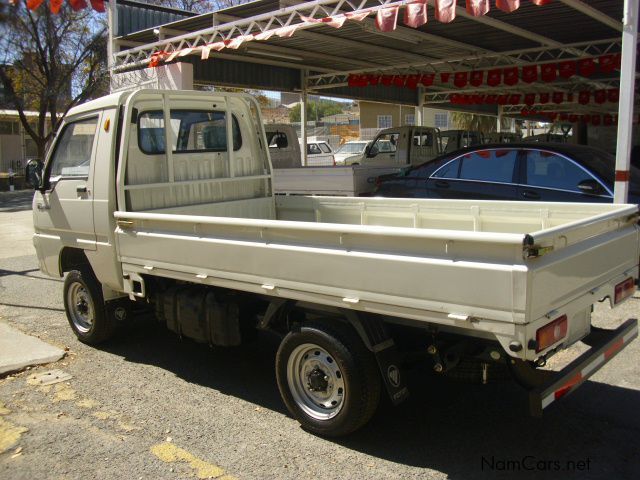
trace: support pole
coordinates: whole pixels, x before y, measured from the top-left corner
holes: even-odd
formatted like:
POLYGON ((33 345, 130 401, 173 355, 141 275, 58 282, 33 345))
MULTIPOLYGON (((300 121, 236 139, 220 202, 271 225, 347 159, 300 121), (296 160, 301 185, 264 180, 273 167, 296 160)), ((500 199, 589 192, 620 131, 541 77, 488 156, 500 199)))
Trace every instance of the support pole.
POLYGON ((418 106, 416 110, 415 122, 416 126, 424 126, 424 87, 418 87, 418 106))
POLYGON ((620 78, 620 91, 618 120, 614 198, 614 203, 626 203, 628 197, 630 173, 630 159, 632 143, 633 113, 635 86, 636 54, 638 31, 638 0, 624 0, 624 9, 622 43, 622 58, 620 78))
POLYGON ((301 97, 301 117, 300 115, 301 123, 301 140, 302 162, 303 166, 308 166, 307 159, 307 104, 308 100, 307 87, 307 78, 308 72, 304 70, 301 73, 301 82, 302 86, 301 97))
POLYGON ((503 107, 502 105, 498 105, 497 108, 497 126, 496 130, 498 133, 502 133, 501 132, 502 126, 501 128, 503 112, 503 107))
POLYGON ((116 50, 115 39, 117 35, 117 26, 118 20, 116 0, 109 0, 108 5, 108 31, 107 54, 107 64, 109 72, 110 93, 113 91, 113 83, 112 79, 113 73, 113 69, 115 65, 115 58, 116 50))

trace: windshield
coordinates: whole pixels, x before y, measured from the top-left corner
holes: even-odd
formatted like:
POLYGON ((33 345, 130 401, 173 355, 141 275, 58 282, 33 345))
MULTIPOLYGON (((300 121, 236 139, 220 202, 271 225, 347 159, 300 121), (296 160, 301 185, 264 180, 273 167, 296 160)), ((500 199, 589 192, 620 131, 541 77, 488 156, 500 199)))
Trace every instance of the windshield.
POLYGON ((340 153, 353 154, 360 153, 364 151, 367 142, 359 142, 357 143, 347 143, 341 146, 335 153, 340 153))

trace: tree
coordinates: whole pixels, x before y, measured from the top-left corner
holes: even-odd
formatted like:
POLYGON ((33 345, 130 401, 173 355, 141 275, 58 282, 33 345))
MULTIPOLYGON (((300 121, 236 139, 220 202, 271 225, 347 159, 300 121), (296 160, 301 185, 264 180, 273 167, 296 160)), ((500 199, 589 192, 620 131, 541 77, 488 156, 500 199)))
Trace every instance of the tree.
MULTIPOLYGON (((343 108, 340 103, 326 100, 319 100, 321 101, 307 102, 307 120, 319 120, 326 116, 337 114, 342 112, 343 108)), ((289 117, 291 122, 301 122, 301 104, 297 103, 289 112, 289 117)))
MULTIPOLYGON (((452 112, 452 120, 458 129, 469 131, 478 131, 482 133, 489 133, 497 131, 497 118, 493 116, 475 114, 459 112, 452 112)), ((511 124, 511 119, 503 116, 502 121, 501 129, 509 128, 511 124)))
POLYGON ((0 47, 3 52, 0 57, 0 84, 3 88, 5 104, 18 111, 23 128, 36 144, 39 157, 43 159, 47 144, 56 130, 60 121, 71 107, 108 91, 106 20, 104 15, 99 16, 89 9, 74 12, 66 3, 57 14, 52 14, 46 4, 31 12, 20 1, 7 8, 7 14, 0 28, 0 47), (24 113, 30 109, 38 113, 37 120, 32 124, 24 113), (46 126, 48 120, 50 128, 46 126))

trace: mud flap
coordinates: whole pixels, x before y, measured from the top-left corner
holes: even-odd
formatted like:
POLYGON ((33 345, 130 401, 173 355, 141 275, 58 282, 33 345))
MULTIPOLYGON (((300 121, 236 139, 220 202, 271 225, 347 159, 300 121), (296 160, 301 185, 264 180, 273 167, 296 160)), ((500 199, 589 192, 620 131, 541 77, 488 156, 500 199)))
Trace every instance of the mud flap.
POLYGON ((389 335, 384 323, 371 315, 364 318, 351 311, 346 311, 345 315, 361 337, 368 349, 374 353, 377 362, 390 399, 394 405, 398 405, 408 398, 409 394, 400 366, 400 358, 394 341, 389 335))

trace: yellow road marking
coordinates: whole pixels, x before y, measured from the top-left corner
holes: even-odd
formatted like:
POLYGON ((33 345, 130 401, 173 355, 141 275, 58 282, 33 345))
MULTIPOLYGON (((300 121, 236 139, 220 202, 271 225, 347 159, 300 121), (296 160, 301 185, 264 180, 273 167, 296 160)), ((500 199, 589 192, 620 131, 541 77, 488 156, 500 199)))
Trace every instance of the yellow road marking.
POLYGON ((26 427, 17 426, 0 417, 0 454, 6 451, 16 444, 20 439, 22 434, 28 431, 26 427))
POLYGON ((231 475, 224 475, 225 471, 220 467, 214 464, 206 462, 196 457, 187 451, 169 442, 165 442, 152 446, 150 450, 157 457, 164 462, 168 463, 181 462, 187 463, 195 472, 198 479, 215 478, 221 480, 236 480, 231 475))

